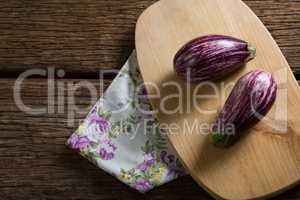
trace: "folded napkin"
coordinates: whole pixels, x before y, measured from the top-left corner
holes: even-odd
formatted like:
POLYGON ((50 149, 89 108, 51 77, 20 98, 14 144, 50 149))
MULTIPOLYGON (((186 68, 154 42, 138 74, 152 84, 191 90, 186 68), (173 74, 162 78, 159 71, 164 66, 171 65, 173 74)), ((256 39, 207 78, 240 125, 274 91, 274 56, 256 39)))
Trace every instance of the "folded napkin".
POLYGON ((135 52, 134 51, 115 79, 102 97, 98 101, 79 128, 71 136, 66 143, 68 147, 78 152, 97 166, 114 176, 123 182, 143 193, 179 177, 186 174, 174 150, 169 143, 163 131, 159 129, 158 121, 151 112, 151 106, 146 96, 146 90, 142 87, 143 81, 139 71, 135 52))

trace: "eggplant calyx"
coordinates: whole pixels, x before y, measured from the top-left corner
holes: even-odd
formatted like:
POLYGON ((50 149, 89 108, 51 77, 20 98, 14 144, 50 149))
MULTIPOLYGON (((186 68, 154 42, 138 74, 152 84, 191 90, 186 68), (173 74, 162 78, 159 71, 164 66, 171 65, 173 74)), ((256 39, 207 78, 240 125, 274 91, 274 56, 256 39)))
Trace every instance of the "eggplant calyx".
POLYGON ((225 134, 216 133, 212 133, 211 135, 211 139, 212 139, 214 145, 220 147, 226 147, 228 144, 230 136, 225 134))
POLYGON ((247 57, 247 61, 249 61, 255 58, 256 56, 256 50, 255 46, 252 45, 248 43, 248 47, 247 48, 249 52, 250 53, 248 59, 247 57))

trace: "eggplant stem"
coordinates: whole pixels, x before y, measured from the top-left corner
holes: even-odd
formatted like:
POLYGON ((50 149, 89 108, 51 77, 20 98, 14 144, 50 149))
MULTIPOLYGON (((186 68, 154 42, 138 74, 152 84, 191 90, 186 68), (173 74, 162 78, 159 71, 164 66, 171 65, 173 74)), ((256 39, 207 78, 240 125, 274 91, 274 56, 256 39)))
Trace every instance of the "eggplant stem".
POLYGON ((227 141, 227 136, 225 134, 213 133, 212 133, 211 137, 213 142, 216 146, 220 146, 221 144, 221 146, 226 145, 227 141))
POLYGON ((250 53, 249 57, 248 57, 247 61, 254 59, 256 56, 256 50, 255 46, 252 45, 248 43, 248 47, 247 48, 250 53))

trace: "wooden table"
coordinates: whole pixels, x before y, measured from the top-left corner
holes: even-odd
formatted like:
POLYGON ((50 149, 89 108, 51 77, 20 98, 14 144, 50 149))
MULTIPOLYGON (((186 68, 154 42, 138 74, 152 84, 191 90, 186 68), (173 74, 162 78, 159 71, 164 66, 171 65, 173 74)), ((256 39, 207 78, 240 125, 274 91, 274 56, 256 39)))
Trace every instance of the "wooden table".
MULTIPOLYGON (((75 91, 77 83, 83 80, 88 80, 100 91, 100 95, 113 79, 113 74, 105 76, 102 84, 98 81, 99 70, 112 69, 119 69, 130 54, 134 47, 134 28, 138 15, 155 0, 149 0, 44 0, 40 1, 10 0, 1 2, 0 11, 0 140, 0 199, 11 200, 49 199, 53 200, 76 199, 106 199, 211 199, 208 195, 188 176, 156 189, 145 195, 139 194, 97 168, 64 146, 66 139, 77 126, 79 121, 85 117, 84 113, 76 114, 75 125, 68 125, 68 116, 66 111, 70 103, 67 103, 68 94, 74 94, 76 98, 76 105, 83 108, 90 106, 90 94, 86 89, 80 88, 75 91), (63 69, 66 75, 61 78, 57 78, 54 89, 63 84, 64 90, 59 92, 55 89, 55 103, 49 107, 50 113, 46 114, 27 114, 19 110, 14 101, 13 88, 16 78, 24 71, 35 68, 42 69, 63 69), (57 98, 65 98, 64 104, 59 104, 57 98)), ((300 79, 300 0, 244 0, 252 8, 269 29, 281 48, 294 71, 296 77, 300 79)), ((22 87, 22 97, 26 105, 36 108, 47 107, 47 76, 34 76, 26 79, 22 87)), ((300 186, 299 186, 274 199, 300 199, 300 194, 300 186)))

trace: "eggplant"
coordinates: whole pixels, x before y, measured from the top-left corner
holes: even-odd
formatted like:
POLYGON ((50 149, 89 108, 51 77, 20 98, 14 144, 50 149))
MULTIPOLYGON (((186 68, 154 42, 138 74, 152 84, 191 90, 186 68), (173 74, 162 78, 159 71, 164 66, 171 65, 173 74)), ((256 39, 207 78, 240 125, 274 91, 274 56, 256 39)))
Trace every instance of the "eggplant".
POLYGON ((227 147, 233 144, 242 134, 242 132, 251 127, 265 116, 274 103, 276 98, 277 90, 277 85, 274 79, 270 73, 262 70, 256 70, 248 73, 238 80, 238 81, 234 87, 216 121, 212 127, 212 137, 213 143, 217 146, 223 147, 227 147))
POLYGON ((256 56, 256 48, 244 41, 233 37, 221 35, 209 35, 200 37, 193 40, 184 45, 176 54, 174 58, 174 69, 178 77, 188 82, 214 81, 222 78, 241 67, 250 60, 256 56))

